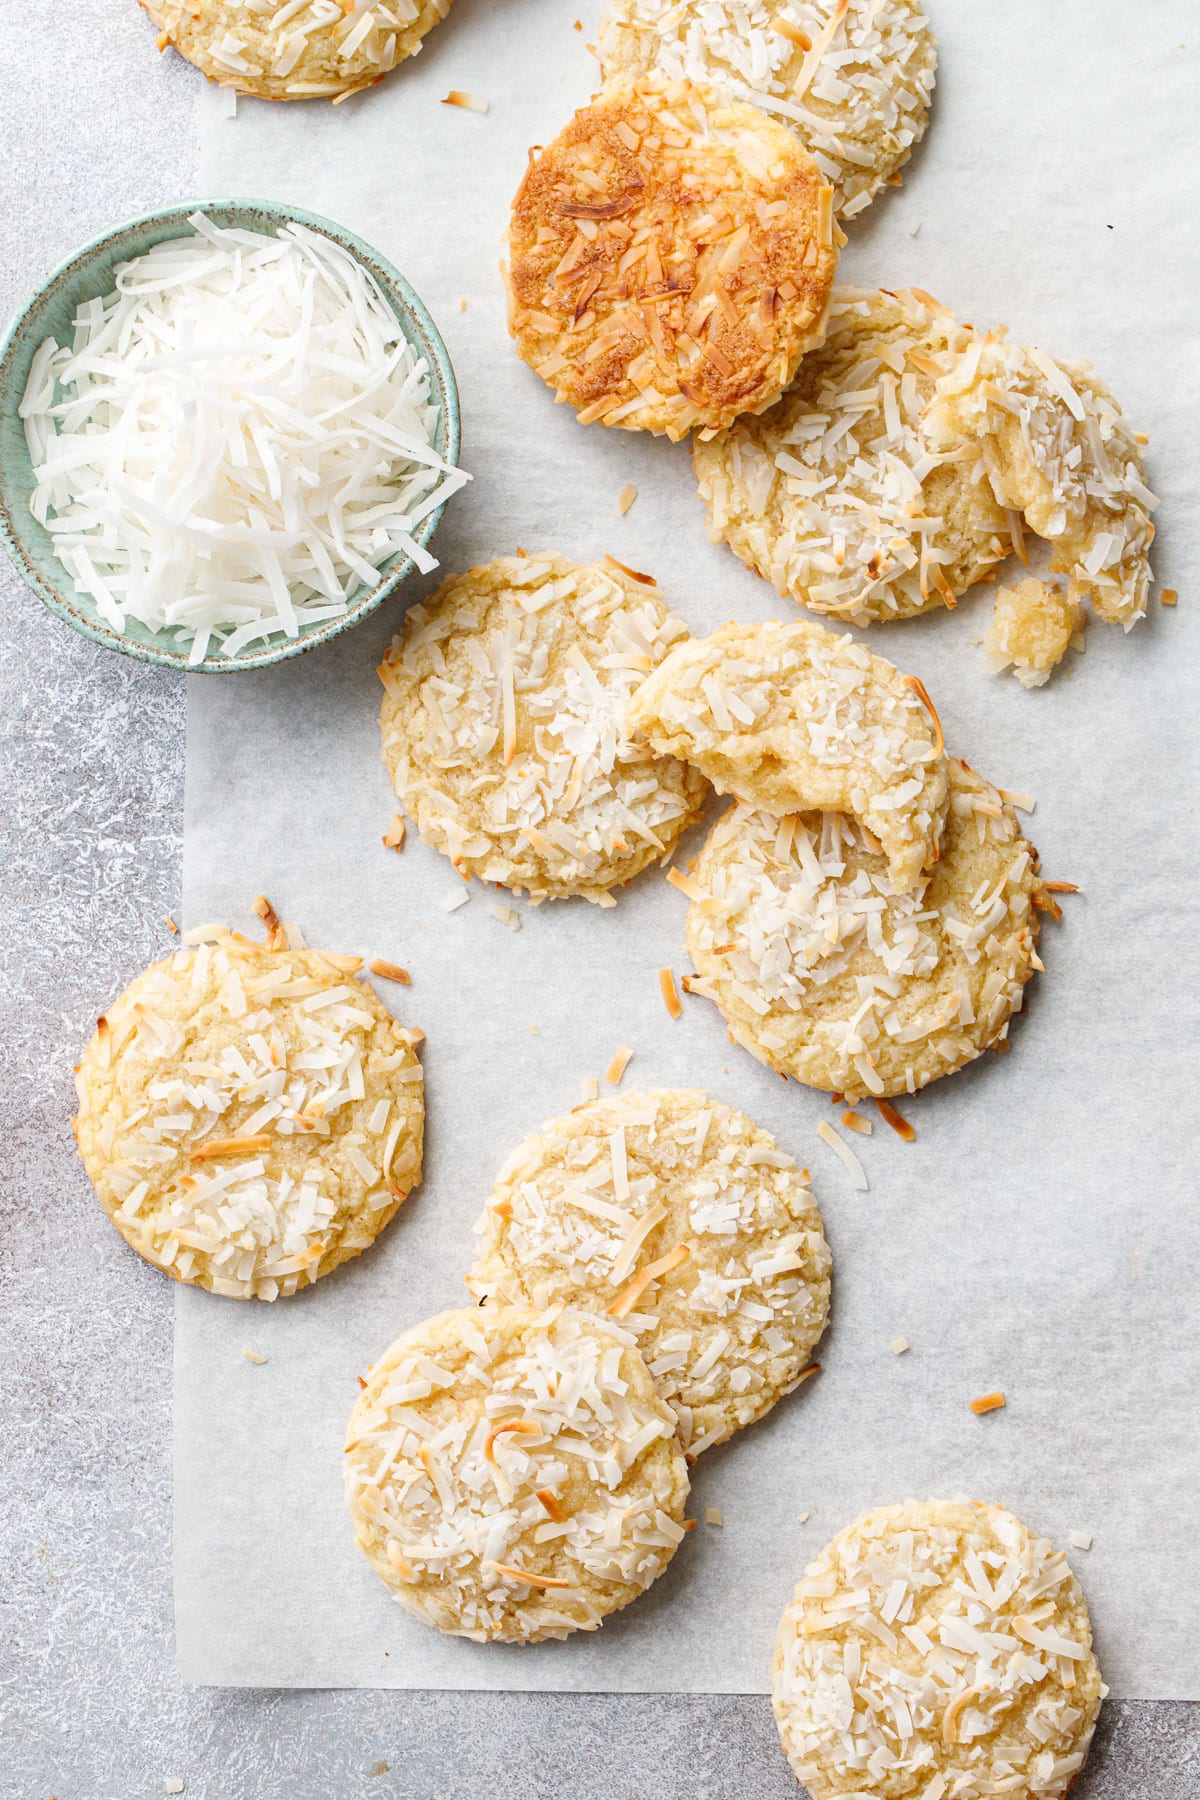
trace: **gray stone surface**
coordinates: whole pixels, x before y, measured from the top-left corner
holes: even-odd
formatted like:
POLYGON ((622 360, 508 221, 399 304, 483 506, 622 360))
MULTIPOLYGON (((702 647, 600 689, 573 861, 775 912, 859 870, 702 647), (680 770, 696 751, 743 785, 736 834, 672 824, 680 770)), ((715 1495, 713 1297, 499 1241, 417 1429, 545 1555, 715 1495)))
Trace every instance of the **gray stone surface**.
MULTIPOLYGON (((0 573, 0 1077, 5 1128, 0 1143, 0 1800, 136 1800, 161 1793, 170 1775, 207 1800, 385 1800, 617 1800, 795 1796, 763 1699, 531 1696, 359 1692, 275 1693, 183 1689, 173 1666, 170 1581, 170 1288, 132 1256, 103 1222, 70 1146, 71 1071, 98 1005, 166 942, 163 914, 178 908, 182 814, 184 684, 94 649, 49 617, 6 570, 0 573)), ((193 191, 195 81, 183 65, 154 57, 152 30, 130 0, 66 0, 49 39, 46 10, 23 0, 0 0, 0 186, 7 252, 0 274, 0 307, 6 314, 43 269, 82 238, 131 213, 193 191)), ((1196 1800, 1200 1793, 1200 1707, 1111 1703, 1076 1800, 1196 1800)))

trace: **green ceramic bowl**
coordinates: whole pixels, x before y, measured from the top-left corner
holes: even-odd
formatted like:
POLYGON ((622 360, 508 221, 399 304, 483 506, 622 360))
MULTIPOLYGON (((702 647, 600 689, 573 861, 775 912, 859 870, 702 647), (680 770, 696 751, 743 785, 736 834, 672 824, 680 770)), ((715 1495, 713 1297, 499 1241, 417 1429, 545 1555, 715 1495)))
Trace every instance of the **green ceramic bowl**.
MULTIPOLYGON (((189 665, 187 650, 170 631, 154 632, 134 620, 120 633, 100 617, 90 596, 80 594, 54 553, 50 536, 29 510, 29 499, 34 483, 19 409, 34 353, 48 335, 67 342, 77 306, 113 290, 115 265, 147 252, 157 242, 189 234, 188 216, 201 210, 217 224, 270 232, 293 220, 337 243, 367 267, 396 313, 407 339, 425 360, 430 372, 431 394, 440 407, 435 449, 447 463, 458 463, 461 429, 458 392, 447 349, 427 310, 407 281, 371 247, 336 223, 297 209, 268 202, 234 199, 181 204, 143 215, 87 244, 49 274, 15 318, 0 346, 0 539, 22 576, 51 610, 79 632, 102 645, 162 666, 219 673, 264 667, 294 657, 338 636, 380 605, 414 571, 411 559, 400 552, 383 567, 379 581, 352 594, 346 614, 301 628, 300 636, 251 646, 232 658, 212 653, 197 665, 189 665)), ((423 520, 414 537, 423 547, 432 538, 445 508, 439 508, 423 520)))

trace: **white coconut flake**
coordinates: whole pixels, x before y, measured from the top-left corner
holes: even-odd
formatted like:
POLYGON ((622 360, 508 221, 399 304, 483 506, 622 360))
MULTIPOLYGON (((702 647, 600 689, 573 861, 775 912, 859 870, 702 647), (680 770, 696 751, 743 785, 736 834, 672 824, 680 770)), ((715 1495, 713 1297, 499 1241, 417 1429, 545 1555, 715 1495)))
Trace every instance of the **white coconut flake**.
POLYGON ((78 308, 70 344, 45 340, 34 359, 20 409, 35 477, 29 508, 50 534, 64 569, 109 625, 122 632, 130 622, 173 632, 195 663, 214 651, 225 656, 345 614, 362 586, 373 587, 392 558, 406 554, 423 573, 438 565, 415 537, 424 519, 469 479, 433 448, 440 417, 426 360, 407 340, 377 281, 357 259, 323 236, 292 221, 273 234, 216 226, 199 212, 189 219, 193 230, 117 267, 113 291, 78 308))
POLYGON ((829 1146, 844 1164, 850 1175, 854 1186, 860 1191, 869 1191, 869 1181, 865 1170, 860 1160, 850 1146, 825 1120, 818 1122, 816 1129, 818 1135, 829 1146))

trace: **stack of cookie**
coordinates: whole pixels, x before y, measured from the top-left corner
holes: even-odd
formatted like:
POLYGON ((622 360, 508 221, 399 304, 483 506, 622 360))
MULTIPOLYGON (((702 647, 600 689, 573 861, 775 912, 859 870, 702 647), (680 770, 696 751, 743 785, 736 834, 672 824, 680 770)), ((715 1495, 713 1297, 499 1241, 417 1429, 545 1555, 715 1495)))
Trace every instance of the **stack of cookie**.
POLYGON ((742 1114, 697 1090, 649 1090, 586 1104, 527 1139, 500 1170, 481 1222, 477 1258, 466 1279, 479 1306, 441 1315, 406 1332, 371 1369, 347 1431, 346 1492, 359 1543, 403 1605, 440 1629, 481 1640, 529 1641, 594 1627, 651 1585, 684 1537, 689 1462, 764 1414, 816 1370, 809 1359, 827 1319, 832 1262, 806 1175, 772 1137, 742 1114))
POLYGON ((672 876, 690 900, 686 940, 698 974, 689 987, 717 1003, 733 1038, 778 1072, 851 1099, 911 1094, 1003 1041, 1037 959, 1038 860, 1001 792, 945 751, 940 724, 923 685, 855 642, 816 625, 731 625, 676 647, 631 698, 629 727, 658 751, 691 764, 738 803, 717 821, 689 874, 672 876))

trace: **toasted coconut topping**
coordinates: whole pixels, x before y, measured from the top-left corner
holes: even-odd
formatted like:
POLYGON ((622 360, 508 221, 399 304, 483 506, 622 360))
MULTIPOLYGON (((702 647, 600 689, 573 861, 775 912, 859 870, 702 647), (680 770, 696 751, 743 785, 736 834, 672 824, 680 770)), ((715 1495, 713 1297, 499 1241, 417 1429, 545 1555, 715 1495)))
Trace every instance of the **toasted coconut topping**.
POLYGON ((489 101, 485 98, 475 94, 459 90, 450 90, 441 103, 482 114, 489 112, 489 101))
POLYGON ((840 1535, 809 1565, 781 1622, 773 1672, 773 1700, 783 1744, 796 1774, 816 1800, 846 1800, 866 1794, 885 1800, 1060 1800, 1077 1776, 1087 1755, 1102 1692, 1083 1595, 1063 1556, 1002 1508, 966 1502, 909 1502, 865 1515, 840 1535))
POLYGON ((370 972, 380 977, 401 985, 411 985, 411 976, 407 970, 401 966, 382 958, 374 958, 369 965, 370 972))
POLYGON ((995 1410, 1003 1409, 1006 1405, 1006 1400, 1004 1394, 997 1390, 970 1401, 971 1409, 978 1417, 995 1410))
POLYGON ((638 490, 634 484, 628 483, 622 488, 618 498, 618 506, 621 516, 627 514, 636 500, 638 490))
POLYGON ((605 1080, 611 1085, 618 1085, 633 1055, 633 1051, 628 1045, 622 1044, 616 1050, 605 1074, 605 1080))
POLYGON ((404 1606, 441 1630, 480 1640, 531 1641, 596 1627, 605 1615, 633 1599, 660 1574, 681 1540, 688 1482, 671 1417, 626 1333, 560 1307, 538 1313, 521 1308, 490 1306, 441 1315, 411 1329, 375 1365, 351 1416, 345 1462, 346 1495, 361 1548, 404 1606))
POLYGON ((673 970, 668 967, 659 970, 658 979, 661 993, 668 1012, 672 1019, 678 1019, 682 1013, 682 1007, 676 987, 673 970))
POLYGON ((1142 453, 1118 403, 1084 361, 1057 361, 1042 351, 993 334, 972 346, 940 380, 926 422, 931 441, 951 451, 965 443, 981 452, 998 503, 1021 513, 1027 525, 1052 544, 1051 571, 1070 576, 1070 601, 1088 597, 1100 617, 1130 628, 1145 611, 1150 578, 1149 549, 1155 532, 1149 518, 1159 501, 1147 486, 1142 453))
POLYGON ((675 1412, 684 1446, 696 1452, 763 1414, 803 1371, 825 1321, 830 1263, 817 1210, 792 1159, 749 1119, 696 1090, 653 1090, 608 1097, 549 1123, 516 1151, 497 1177, 493 1200, 479 1222, 480 1248, 467 1283, 477 1298, 546 1306, 560 1300, 619 1319, 636 1337, 662 1395, 675 1412))
POLYGON ((751 106, 654 73, 628 84, 610 82, 543 151, 534 153, 514 203, 510 230, 509 323, 519 354, 585 422, 656 431, 678 440, 694 428, 719 429, 744 411, 768 406, 784 390, 804 352, 820 341, 837 253, 828 227, 822 231, 821 202, 829 188, 793 134, 751 106), (763 295, 788 294, 788 304, 763 308, 763 295))
POLYGON ((1178 604, 1178 592, 1173 588, 1165 588, 1161 590, 1160 599, 1161 604, 1165 606, 1174 606, 1178 604))
POLYGON ((738 1041, 780 1072, 853 1099, 911 1093, 1002 1039, 1011 1014, 1019 1008, 1035 942, 1033 852, 993 788, 961 763, 950 760, 950 810, 939 861, 923 892, 896 894, 882 856, 846 816, 836 813, 804 813, 784 820, 734 807, 716 823, 696 863, 695 880, 708 896, 688 908, 688 946, 701 977, 692 987, 716 1001, 738 1041))
POLYGON ((876 1106, 886 1123, 906 1142, 912 1143, 916 1138, 916 1132, 912 1125, 906 1121, 891 1102, 882 1098, 876 1098, 876 1106))
POLYGON ((925 14, 913 0, 647 0, 610 0, 597 46, 607 78, 657 68, 750 103, 790 125, 833 187, 832 203, 844 218, 857 215, 906 160, 924 132, 935 76, 936 52, 925 14))
POLYGON ((938 380, 978 343, 974 332, 914 289, 897 292, 842 289, 835 293, 825 342, 806 356, 792 386, 777 405, 757 418, 741 418, 727 433, 693 447, 694 466, 713 541, 722 540, 781 593, 816 611, 852 623, 902 618, 952 601, 1009 553, 1009 520, 991 492, 978 451, 934 449, 923 419, 938 380))
POLYGON ((630 738, 623 718, 628 695, 685 630, 652 587, 607 565, 584 567, 551 553, 496 561, 446 581, 429 602, 412 606, 381 670, 386 691, 381 716, 385 760, 403 802, 424 838, 452 859, 459 872, 527 892, 533 900, 577 894, 610 905, 609 889, 669 852, 701 803, 703 779, 677 762, 653 758, 630 738))
POLYGON ((80 1065, 86 1100, 78 1131, 80 1152, 107 1213, 136 1251, 174 1277, 233 1297, 275 1298, 295 1291, 367 1247, 420 1179, 423 1108, 420 1066, 411 1048, 416 1034, 400 1026, 356 974, 361 958, 262 946, 228 935, 176 953, 145 972, 113 1005, 80 1065))
POLYGON ((392 823, 382 839, 383 844, 398 851, 403 847, 407 833, 407 823, 402 815, 396 814, 393 818, 392 823))

